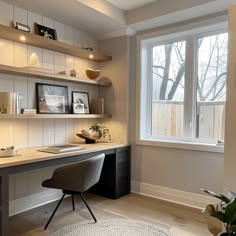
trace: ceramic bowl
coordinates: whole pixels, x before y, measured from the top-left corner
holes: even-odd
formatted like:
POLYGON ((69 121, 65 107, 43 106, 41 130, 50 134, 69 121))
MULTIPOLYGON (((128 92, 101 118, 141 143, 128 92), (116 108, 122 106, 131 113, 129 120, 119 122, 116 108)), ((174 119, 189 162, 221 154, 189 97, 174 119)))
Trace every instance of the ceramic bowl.
POLYGON ((89 79, 95 79, 100 75, 100 71, 102 70, 95 70, 88 68, 86 70, 86 74, 89 79))
POLYGON ((0 150, 0 157, 11 157, 16 156, 17 152, 17 150, 15 149, 12 149, 8 150, 0 150))

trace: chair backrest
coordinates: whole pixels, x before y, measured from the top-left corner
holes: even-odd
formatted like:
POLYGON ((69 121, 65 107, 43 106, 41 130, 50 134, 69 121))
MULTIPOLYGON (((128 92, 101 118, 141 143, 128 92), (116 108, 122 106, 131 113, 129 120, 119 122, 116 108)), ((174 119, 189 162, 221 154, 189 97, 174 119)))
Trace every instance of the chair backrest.
POLYGON ((59 188, 65 190, 72 191, 83 192, 87 190, 99 181, 105 156, 105 154, 101 154, 99 155, 98 155, 83 161, 81 161, 61 167, 57 168, 54 172, 52 178, 53 182, 57 185, 54 187, 59 188))

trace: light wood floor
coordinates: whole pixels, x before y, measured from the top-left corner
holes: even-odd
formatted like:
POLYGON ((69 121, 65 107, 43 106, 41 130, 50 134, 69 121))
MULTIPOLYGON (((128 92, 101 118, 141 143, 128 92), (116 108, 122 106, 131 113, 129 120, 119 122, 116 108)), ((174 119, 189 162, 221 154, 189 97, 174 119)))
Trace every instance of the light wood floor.
MULTIPOLYGON (((117 200, 113 200, 90 194, 86 194, 85 196, 98 219, 111 218, 128 218, 142 220, 153 223, 155 222, 169 225, 173 229, 181 236, 209 236, 213 234, 208 231, 209 225, 211 231, 216 235, 218 223, 215 220, 205 216, 198 210, 151 198, 135 194, 131 194, 117 200)), ((70 224, 81 222, 85 220, 92 220, 88 211, 79 197, 76 200, 76 211, 72 211, 71 200, 70 198, 65 199, 60 207, 51 223, 46 231, 43 231, 43 228, 54 208, 57 202, 52 203, 12 217, 10 219, 10 236, 32 236, 43 236, 47 235, 51 232, 70 224)))

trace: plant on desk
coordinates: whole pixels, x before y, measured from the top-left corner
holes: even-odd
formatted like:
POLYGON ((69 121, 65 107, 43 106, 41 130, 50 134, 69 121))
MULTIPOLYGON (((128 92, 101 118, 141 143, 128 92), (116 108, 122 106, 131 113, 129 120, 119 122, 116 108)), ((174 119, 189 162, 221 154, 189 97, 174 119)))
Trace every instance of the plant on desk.
POLYGON ((111 135, 109 130, 107 126, 107 124, 99 123, 95 122, 90 128, 89 130, 82 130, 82 134, 77 134, 78 137, 85 139, 85 143, 95 143, 97 139, 104 138, 108 138, 109 141, 111 141, 111 135))
POLYGON ((109 141, 111 141, 111 135, 109 130, 107 126, 107 124, 99 123, 95 122, 92 126, 91 124, 90 130, 94 131, 93 132, 93 136, 99 136, 101 139, 101 137, 106 138, 108 138, 109 141))

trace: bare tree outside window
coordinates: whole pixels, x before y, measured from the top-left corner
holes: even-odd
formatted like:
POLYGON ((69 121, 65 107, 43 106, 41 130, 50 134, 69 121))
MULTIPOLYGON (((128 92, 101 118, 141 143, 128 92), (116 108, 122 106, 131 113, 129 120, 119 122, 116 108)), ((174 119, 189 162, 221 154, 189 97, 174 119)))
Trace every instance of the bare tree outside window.
POLYGON ((227 67, 227 57, 228 35, 227 33, 200 38, 198 40, 198 70, 197 93, 197 130, 196 135, 198 138, 223 140, 224 138, 225 109, 226 91, 227 67))
POLYGON ((169 44, 153 47, 153 75, 152 110, 152 136, 183 136, 183 109, 185 77, 185 52, 186 44, 185 40, 180 42, 176 42, 169 44))

